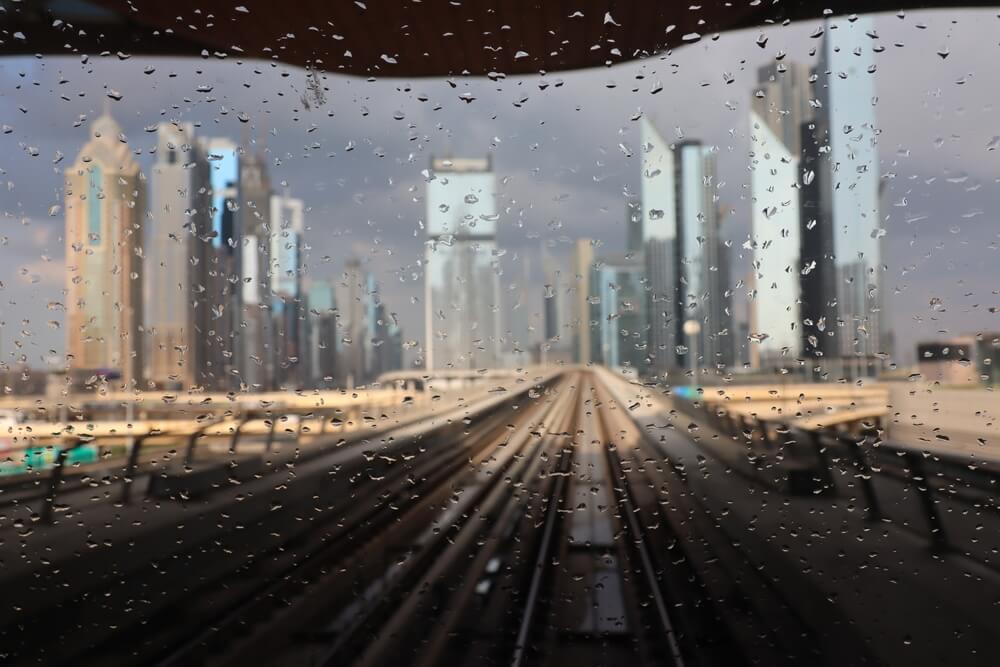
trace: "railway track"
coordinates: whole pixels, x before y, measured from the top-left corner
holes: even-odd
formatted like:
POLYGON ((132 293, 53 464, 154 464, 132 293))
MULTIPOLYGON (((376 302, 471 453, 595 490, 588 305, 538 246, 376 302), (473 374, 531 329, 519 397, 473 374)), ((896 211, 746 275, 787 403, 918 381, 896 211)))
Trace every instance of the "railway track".
MULTIPOLYGON (((599 394, 608 407, 600 412, 607 429, 609 463, 620 482, 618 493, 623 496, 619 507, 630 515, 635 534, 642 535, 669 607, 676 609, 674 627, 688 665, 746 664, 791 665, 843 665, 842 657, 824 650, 816 627, 829 628, 843 623, 838 617, 808 618, 803 612, 801 600, 793 601, 778 587, 767 569, 747 554, 763 552, 750 542, 751 533, 731 534, 689 482, 689 476, 706 474, 677 459, 664 442, 648 436, 628 414, 627 404, 617 403, 604 387, 599 394)), ((877 664, 857 638, 842 635, 843 651, 863 664, 877 664)), ((817 600, 816 608, 832 608, 817 600)))
POLYGON ((775 665, 801 664, 802 659, 819 663, 808 625, 769 585, 693 501, 683 473, 671 466, 595 376, 587 372, 575 379, 573 397, 553 405, 549 438, 537 443, 535 468, 523 468, 528 476, 511 479, 525 490, 520 496, 508 495, 478 515, 496 517, 485 530, 471 521, 469 532, 455 537, 416 586, 393 597, 394 614, 368 627, 363 639, 306 664, 375 664, 456 665, 504 664, 520 666, 632 664, 689 665, 750 664, 749 655, 775 665))
MULTIPOLYGON (((704 591, 698 588, 671 589, 676 579, 666 576, 648 525, 641 521, 637 495, 624 482, 627 463, 612 445, 617 428, 606 414, 610 402, 589 372, 570 377, 539 418, 520 423, 504 446, 476 461, 459 483, 462 493, 451 507, 441 507, 436 529, 417 531, 399 559, 374 567, 374 578, 351 571, 350 577, 364 581, 353 594, 306 614, 292 614, 311 631, 288 634, 275 625, 257 629, 256 639, 210 663, 235 666, 252 655, 266 662, 309 665, 452 664, 456 665, 651 664, 671 665, 741 663, 743 658, 731 642, 701 641, 707 632, 693 633, 690 620, 679 625, 674 616, 704 604, 704 591)), ((714 615, 698 621, 717 623, 714 615)))
MULTIPOLYGON (((690 488, 689 472, 638 427, 599 372, 581 371, 564 375, 493 410, 435 432, 433 437, 399 440, 331 469, 328 482, 320 481, 308 510, 282 511, 295 530, 235 568, 205 574, 175 604, 163 606, 132 629, 132 641, 116 635, 76 657, 92 664, 195 665, 226 667, 250 663, 302 665, 511 665, 516 666, 649 664, 681 666, 824 663, 809 623, 741 550, 690 488)), ((275 530, 279 523, 236 529, 275 530)), ((204 545, 192 546, 191 563, 204 545)))
MULTIPOLYGON (((546 381, 534 388, 520 388, 489 410, 470 413, 469 417, 452 419, 419 436, 407 435, 415 426, 388 432, 378 440, 289 461, 255 480, 221 492, 226 497, 235 494, 234 512, 193 508, 187 523, 217 522, 218 534, 207 541, 188 541, 182 550, 130 578, 112 577, 109 585, 88 589, 64 601, 38 629, 55 627, 64 639, 54 647, 31 641, 29 628, 21 629, 17 642, 31 648, 13 653, 26 662, 44 658, 51 664, 184 664, 203 664, 215 659, 221 643, 225 648, 235 643, 322 578, 328 563, 343 560, 374 533, 408 526, 399 518, 427 497, 445 505, 448 497, 431 495, 440 487, 488 443, 502 439, 508 431, 510 414, 533 410, 537 394, 548 386, 546 381), (104 613, 101 599, 134 601, 110 606, 132 616, 122 621, 104 613), (87 642, 88 617, 115 630, 103 639, 96 633, 87 642), (264 514, 239 513, 252 503, 264 514), (158 600, 168 594, 170 602, 158 600)), ((422 510, 428 520, 436 513, 428 502, 422 510)))
MULTIPOLYGON (((423 607, 433 596, 434 582, 442 576, 441 566, 460 550, 475 551, 490 541, 489 528, 503 524, 505 517, 499 498, 516 489, 526 470, 536 470, 539 459, 534 456, 545 436, 547 416, 567 399, 563 381, 554 387, 552 400, 525 408, 514 423, 504 425, 503 433, 471 434, 469 440, 478 443, 475 449, 464 454, 464 465, 419 498, 416 504, 383 532, 375 534, 348 557, 327 565, 334 574, 327 585, 314 581, 304 596, 260 625, 242 643, 229 643, 226 650, 209 657, 209 665, 243 665, 249 656, 278 664, 334 664, 371 662, 405 643, 397 639, 384 643, 371 643, 371 635, 416 635, 420 632, 423 607)), ((191 664, 186 660, 173 660, 167 664, 191 664)))

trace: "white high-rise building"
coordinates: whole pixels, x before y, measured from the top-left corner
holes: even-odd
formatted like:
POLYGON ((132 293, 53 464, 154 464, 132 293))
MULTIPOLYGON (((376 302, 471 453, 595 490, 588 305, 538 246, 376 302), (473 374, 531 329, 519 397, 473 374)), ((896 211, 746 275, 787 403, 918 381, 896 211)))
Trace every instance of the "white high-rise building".
POLYGON ((427 186, 427 234, 425 258, 425 363, 427 368, 458 368, 473 369, 497 367, 502 364, 500 313, 502 309, 496 251, 497 215, 495 179, 490 159, 432 159, 431 169, 433 176, 427 186))
MULTIPOLYGON (((751 364, 756 367, 794 366, 804 353, 803 321, 802 258, 803 233, 809 233, 803 225, 800 186, 802 179, 802 125, 810 119, 809 101, 809 69, 804 65, 789 62, 780 67, 773 65, 761 68, 750 113, 751 165, 751 219, 754 250, 754 287, 756 295, 751 307, 750 331, 761 341, 750 346, 751 364)), ((804 178, 811 183, 815 175, 804 178)))

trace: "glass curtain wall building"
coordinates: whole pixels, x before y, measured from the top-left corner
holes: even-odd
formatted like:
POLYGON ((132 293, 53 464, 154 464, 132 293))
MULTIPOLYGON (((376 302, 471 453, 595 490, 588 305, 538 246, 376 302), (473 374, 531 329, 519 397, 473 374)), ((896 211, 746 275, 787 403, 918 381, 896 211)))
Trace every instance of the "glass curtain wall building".
POLYGON ((655 374, 690 366, 683 350, 691 345, 683 333, 683 321, 696 318, 701 324, 698 342, 694 341, 703 366, 731 367, 734 357, 728 251, 722 239, 718 197, 715 192, 715 157, 713 149, 691 140, 669 144, 650 119, 641 120, 642 157, 641 178, 641 234, 647 297, 649 366, 655 374))
POLYGON ((881 228, 879 199, 880 181, 875 110, 875 70, 873 48, 874 21, 868 16, 854 19, 827 21, 817 71, 817 94, 822 111, 818 120, 819 129, 828 146, 827 156, 819 162, 824 173, 824 190, 820 194, 823 217, 830 222, 833 256, 826 260, 833 263, 836 283, 836 351, 844 358, 869 358, 881 351, 881 228))
POLYGON ((629 256, 615 256, 600 259, 595 264, 592 271, 591 287, 593 291, 591 301, 591 319, 597 322, 597 335, 593 339, 592 358, 611 368, 629 367, 639 370, 645 367, 647 339, 645 302, 646 296, 643 264, 629 256))
POLYGON ((573 335, 573 358, 577 363, 586 364, 592 361, 594 329, 592 322, 591 303, 591 289, 592 267, 594 259, 594 243, 591 238, 576 239, 572 257, 572 269, 573 273, 569 289, 572 300, 572 320, 570 324, 573 335))
POLYGON ((338 334, 335 290, 333 285, 327 282, 318 282, 310 285, 307 296, 308 304, 308 314, 306 318, 306 333, 305 364, 308 369, 309 381, 313 387, 327 388, 335 385, 339 371, 337 366, 338 344, 338 334))
POLYGON ((789 63, 764 67, 759 70, 759 85, 753 96, 750 114, 751 168, 751 221, 754 252, 753 279, 756 293, 750 315, 750 329, 758 343, 750 346, 750 362, 755 368, 791 367, 804 356, 803 321, 803 276, 813 269, 802 263, 803 236, 811 233, 803 223, 803 212, 800 191, 803 184, 811 184, 816 175, 802 176, 802 125, 811 121, 809 70, 804 64, 789 63))
POLYGON ((210 249, 209 242, 211 228, 208 161, 195 137, 193 124, 162 123, 157 130, 157 151, 151 177, 149 223, 146 231, 147 273, 145 302, 149 336, 147 381, 161 388, 193 387, 202 384, 209 342, 203 334, 210 328, 209 308, 206 298, 210 249))
POLYGON ((272 225, 270 232, 270 272, 271 312, 273 320, 273 363, 275 381, 281 385, 302 386, 306 380, 302 358, 304 343, 303 323, 302 266, 302 256, 304 221, 304 205, 302 200, 283 195, 273 195, 270 201, 270 218, 272 225))
POLYGON ((273 350, 273 322, 270 313, 270 280, 268 275, 270 267, 270 205, 272 193, 264 159, 259 153, 244 150, 239 165, 239 222, 242 236, 240 266, 242 283, 238 342, 240 370, 243 383, 254 389, 271 389, 274 381, 273 350))
POLYGON ((675 147, 677 196, 678 294, 681 308, 677 318, 677 338, 690 349, 692 341, 684 340, 683 321, 696 320, 701 324, 696 348, 700 358, 699 365, 703 367, 727 367, 732 365, 734 353, 732 328, 731 299, 727 250, 721 238, 719 204, 715 189, 715 155, 713 149, 695 141, 684 141, 675 147))
POLYGON ((348 386, 364 383, 367 368, 365 339, 369 336, 366 326, 366 311, 368 275, 358 258, 352 257, 346 262, 343 287, 345 298, 343 299, 346 334, 342 340, 340 359, 340 366, 348 386))
POLYGON ((853 375, 872 373, 879 364, 875 356, 885 350, 880 284, 882 234, 879 209, 879 171, 876 147, 874 68, 871 43, 872 20, 863 18, 853 21, 828 21, 825 25, 821 54, 813 77, 802 64, 784 63, 761 68, 751 110, 752 217, 756 298, 751 314, 751 329, 759 344, 751 346, 751 364, 761 369, 806 367, 816 372, 853 375))
POLYGON ((641 120, 640 233, 648 287, 646 310, 649 316, 649 333, 648 350, 652 369, 657 373, 668 371, 676 365, 676 353, 678 326, 677 266, 677 210, 675 157, 673 149, 650 120, 645 117, 641 120))
POLYGON ((204 138, 198 142, 208 163, 209 232, 206 289, 209 299, 209 324, 202 332, 207 342, 203 384, 208 388, 223 389, 237 388, 239 384, 238 361, 236 354, 236 333, 239 329, 242 239, 238 216, 239 153, 236 144, 227 138, 204 138))

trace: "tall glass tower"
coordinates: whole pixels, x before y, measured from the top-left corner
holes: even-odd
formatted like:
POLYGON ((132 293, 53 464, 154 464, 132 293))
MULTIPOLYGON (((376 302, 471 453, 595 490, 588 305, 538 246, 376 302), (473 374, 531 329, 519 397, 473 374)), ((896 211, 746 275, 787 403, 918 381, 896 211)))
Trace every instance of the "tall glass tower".
POLYGON ((874 59, 870 34, 875 34, 871 17, 831 20, 826 23, 822 52, 817 68, 817 94, 822 104, 818 127, 828 143, 828 154, 819 164, 825 172, 825 189, 820 194, 823 218, 829 220, 832 237, 832 256, 826 260, 833 264, 836 289, 836 349, 842 357, 870 357, 880 350, 881 323, 879 286, 881 281, 879 189, 880 178, 875 107, 874 59))
POLYGON ((205 301, 210 235, 208 192, 208 163, 194 136, 194 127, 190 124, 162 123, 157 130, 157 148, 150 192, 150 219, 146 234, 147 274, 145 301, 146 320, 150 341, 146 379, 164 388, 189 387, 201 384, 206 361, 207 342, 205 336, 208 307, 205 301))
POLYGON ((794 365, 804 354, 802 272, 811 270, 802 263, 803 234, 811 233, 804 229, 800 193, 801 182, 813 182, 815 175, 803 176, 801 126, 811 118, 809 106, 809 69, 803 64, 789 63, 761 68, 750 112, 751 166, 751 218, 754 253, 754 285, 756 296, 752 306, 750 329, 762 339, 750 347, 752 366, 767 368, 794 365))
POLYGON ((490 159, 432 159, 433 178, 427 185, 427 228, 425 280, 425 363, 427 368, 463 368, 472 369, 498 367, 501 363, 500 287, 496 261, 496 243, 497 223, 495 179, 490 159))
POLYGON ((240 371, 243 383, 255 390, 272 389, 275 376, 273 362, 274 332, 272 318, 269 314, 270 269, 270 206, 272 193, 264 155, 244 149, 239 162, 239 223, 242 242, 240 250, 240 267, 242 283, 240 302, 240 333, 238 339, 240 371))
POLYGON ((651 365, 658 372, 666 371, 675 366, 675 353, 678 327, 677 312, 679 304, 677 293, 677 216, 675 155, 670 144, 665 140, 651 121, 643 117, 640 128, 641 141, 640 219, 639 224, 647 284, 647 303, 645 308, 649 326, 647 350, 651 365))
POLYGON ((645 329, 646 318, 645 309, 646 303, 642 278, 643 270, 642 264, 632 257, 615 256, 600 259, 595 263, 592 273, 592 319, 598 323, 594 358, 613 368, 631 367, 640 370, 645 364, 647 341, 645 329))
POLYGON ((208 234, 200 240, 206 246, 207 262, 204 293, 207 303, 199 317, 208 319, 200 326, 204 343, 205 359, 202 371, 202 383, 207 387, 218 389, 230 389, 238 385, 238 376, 232 372, 240 367, 236 334, 240 329, 241 292, 240 265, 242 250, 242 232, 238 216, 240 210, 238 193, 239 177, 239 153, 236 145, 226 137, 201 138, 199 145, 207 161, 208 234))
MULTIPOLYGON (((732 366, 734 354, 728 256, 721 234, 714 150, 696 141, 685 141, 675 146, 677 208, 678 294, 681 304, 677 319, 677 338, 682 341, 683 321, 699 320, 700 330, 696 348, 700 357, 699 365, 706 367, 732 366)), ((690 348, 693 341, 684 342, 690 348)))

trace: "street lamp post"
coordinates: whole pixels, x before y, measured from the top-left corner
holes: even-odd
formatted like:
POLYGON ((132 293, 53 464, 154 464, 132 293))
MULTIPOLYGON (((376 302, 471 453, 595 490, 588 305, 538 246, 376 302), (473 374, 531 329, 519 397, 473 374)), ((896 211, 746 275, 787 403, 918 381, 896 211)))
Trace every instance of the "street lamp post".
POLYGON ((683 332, 686 336, 688 340, 688 351, 691 374, 691 383, 693 388, 697 388, 699 384, 699 368, 697 359, 698 355, 698 336, 701 330, 700 323, 696 320, 690 319, 683 322, 683 332))

